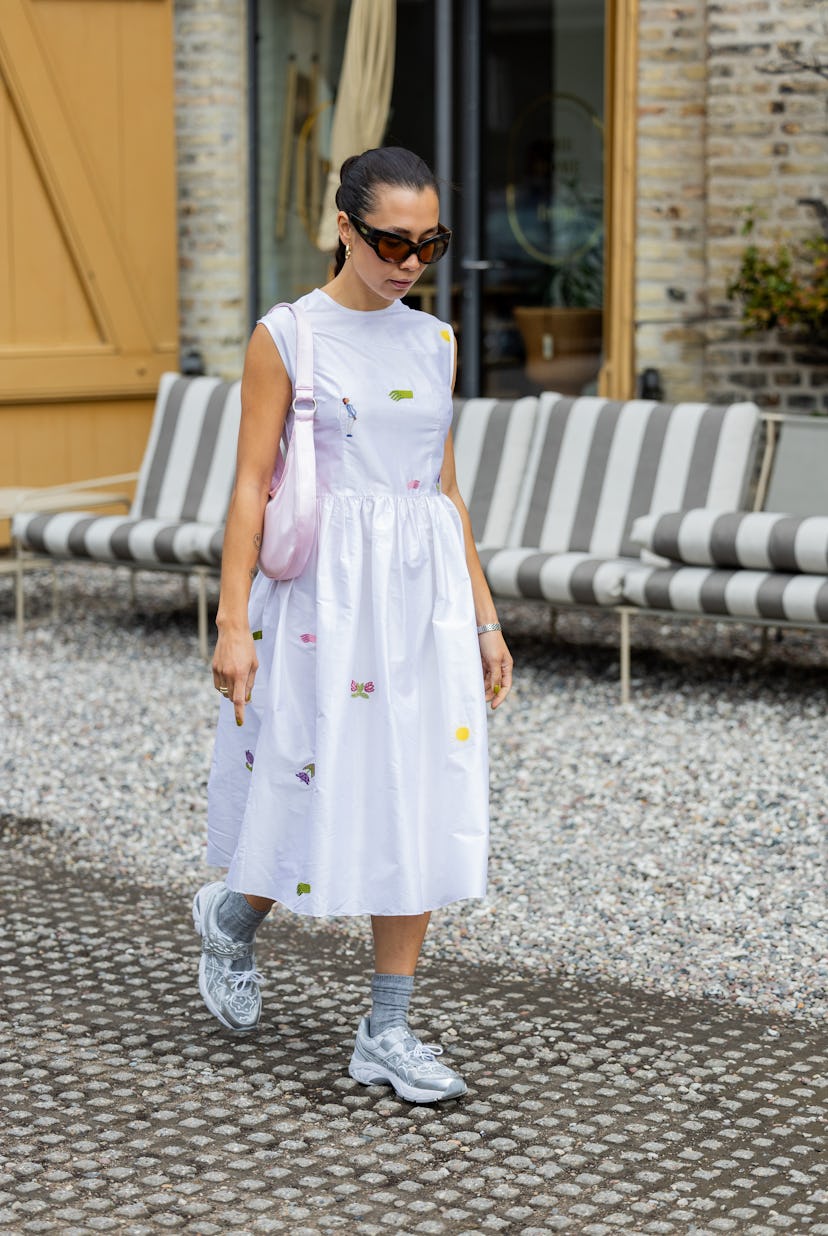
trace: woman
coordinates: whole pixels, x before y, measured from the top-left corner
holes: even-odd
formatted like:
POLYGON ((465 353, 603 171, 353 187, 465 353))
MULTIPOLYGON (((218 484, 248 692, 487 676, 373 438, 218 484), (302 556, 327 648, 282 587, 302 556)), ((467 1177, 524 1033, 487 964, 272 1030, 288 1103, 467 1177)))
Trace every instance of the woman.
POLYGON ((488 780, 485 704, 498 708, 510 690, 512 663, 474 545, 468 514, 457 488, 450 432, 456 348, 450 326, 400 303, 429 264, 444 256, 451 234, 440 227, 436 179, 420 158, 405 149, 383 147, 345 161, 337 198, 340 242, 333 281, 301 298, 313 332, 318 525, 317 544, 307 568, 294 580, 273 582, 255 571, 274 456, 292 398, 297 333, 291 312, 276 307, 256 325, 245 359, 236 482, 225 533, 213 679, 223 696, 210 781, 208 863, 229 867, 226 881, 208 884, 194 897, 194 922, 204 941, 198 981, 204 1001, 225 1026, 240 1032, 255 1028, 262 1007, 252 950, 255 931, 275 901, 309 915, 371 914, 375 956, 371 1012, 359 1026, 349 1073, 362 1083, 388 1082, 403 1098, 420 1103, 455 1097, 466 1091, 465 1082, 409 1031, 407 1017, 415 969, 432 909, 486 891, 488 780))

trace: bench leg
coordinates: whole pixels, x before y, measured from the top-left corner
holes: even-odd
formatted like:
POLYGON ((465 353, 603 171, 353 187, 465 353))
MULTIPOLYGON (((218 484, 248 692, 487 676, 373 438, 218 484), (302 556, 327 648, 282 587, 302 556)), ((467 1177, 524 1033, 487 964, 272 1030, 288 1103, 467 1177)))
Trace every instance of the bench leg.
POLYGON ((772 639, 775 644, 781 644, 784 637, 784 628, 780 627, 774 627, 764 626, 761 628, 760 643, 757 655, 759 659, 765 659, 772 639))
POLYGON ((208 661, 207 618, 206 572, 200 570, 197 574, 198 594, 198 629, 199 651, 203 660, 208 661))
POLYGON ((558 610, 554 607, 550 607, 549 612, 549 632, 551 637, 554 638, 557 632, 558 610))
POLYGON ((18 545, 16 551, 15 594, 15 616, 17 636, 22 640, 24 633, 24 583, 23 579, 24 571, 22 553, 18 545))
POLYGON ((621 701, 622 707, 630 704, 630 679, 631 675, 630 654, 630 611, 622 609, 620 613, 620 669, 621 701))
POLYGON ((129 597, 131 610, 135 610, 137 599, 136 582, 137 570, 131 569, 129 575, 129 597))

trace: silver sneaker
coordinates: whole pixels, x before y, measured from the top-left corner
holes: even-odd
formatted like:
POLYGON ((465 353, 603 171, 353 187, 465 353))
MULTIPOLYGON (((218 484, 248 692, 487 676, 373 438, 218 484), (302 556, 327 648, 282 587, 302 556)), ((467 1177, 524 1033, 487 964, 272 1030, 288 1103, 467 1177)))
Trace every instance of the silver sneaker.
POLYGON ((361 1019, 349 1068, 349 1075, 365 1085, 389 1083, 399 1096, 411 1102, 426 1103, 459 1097, 467 1092, 467 1086, 460 1075, 437 1060, 443 1049, 437 1046, 427 1046, 414 1036, 406 1026, 394 1026, 373 1038, 369 1035, 369 1017, 361 1019))
POLYGON ((258 987, 264 977, 252 967, 253 943, 234 940, 219 929, 217 919, 219 907, 229 891, 223 881, 204 885, 193 898, 193 924, 203 942, 199 968, 199 989, 208 1010, 226 1027, 236 1032, 247 1032, 256 1028, 261 1014, 261 995, 258 987), (251 957, 251 969, 233 970, 230 963, 244 957, 251 957))

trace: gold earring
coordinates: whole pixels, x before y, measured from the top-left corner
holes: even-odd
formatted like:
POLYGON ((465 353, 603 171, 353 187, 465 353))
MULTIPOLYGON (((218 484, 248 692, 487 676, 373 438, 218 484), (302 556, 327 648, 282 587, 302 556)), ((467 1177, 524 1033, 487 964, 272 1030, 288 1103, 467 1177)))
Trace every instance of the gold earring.
POLYGON ((350 258, 351 254, 351 247, 349 243, 345 247, 345 256, 346 260, 350 258))

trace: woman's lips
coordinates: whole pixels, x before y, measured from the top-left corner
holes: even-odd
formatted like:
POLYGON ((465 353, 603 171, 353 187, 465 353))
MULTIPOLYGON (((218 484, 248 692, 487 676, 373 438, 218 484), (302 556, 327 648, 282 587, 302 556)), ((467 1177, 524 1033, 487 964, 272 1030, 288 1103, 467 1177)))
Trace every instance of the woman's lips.
POLYGON ((413 280, 401 280, 391 279, 390 282, 397 290, 408 290, 413 284, 413 280))

